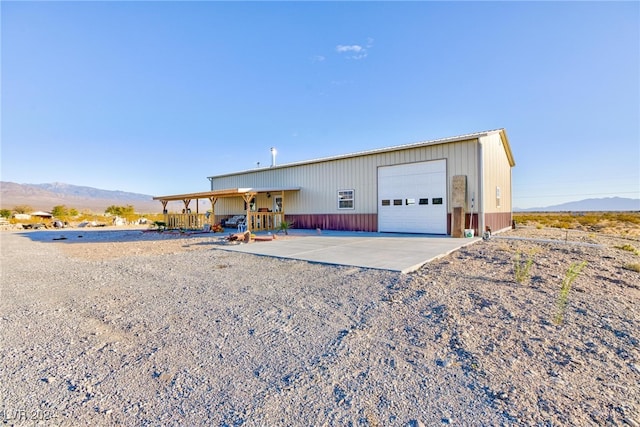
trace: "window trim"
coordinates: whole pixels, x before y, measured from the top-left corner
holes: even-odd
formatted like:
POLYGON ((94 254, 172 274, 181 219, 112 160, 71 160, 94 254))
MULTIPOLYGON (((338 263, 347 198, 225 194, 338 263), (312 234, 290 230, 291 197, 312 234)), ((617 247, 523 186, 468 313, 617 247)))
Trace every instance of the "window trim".
POLYGON ((337 209, 340 210, 351 210, 355 209, 355 190, 353 189, 341 189, 337 191, 337 209), (350 201, 352 206, 348 207, 341 207, 341 202, 347 202, 350 201), (344 198, 345 194, 343 193, 350 193, 348 192, 352 193, 350 198, 344 198))

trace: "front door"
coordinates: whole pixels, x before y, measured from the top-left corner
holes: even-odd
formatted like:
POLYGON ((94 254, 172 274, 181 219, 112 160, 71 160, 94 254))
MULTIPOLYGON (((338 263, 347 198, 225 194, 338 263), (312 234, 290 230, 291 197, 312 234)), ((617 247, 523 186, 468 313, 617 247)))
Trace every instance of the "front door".
POLYGON ((278 213, 283 211, 282 210, 282 196, 274 196, 273 199, 273 212, 277 214, 274 215, 274 228, 279 228, 282 220, 282 215, 278 213))

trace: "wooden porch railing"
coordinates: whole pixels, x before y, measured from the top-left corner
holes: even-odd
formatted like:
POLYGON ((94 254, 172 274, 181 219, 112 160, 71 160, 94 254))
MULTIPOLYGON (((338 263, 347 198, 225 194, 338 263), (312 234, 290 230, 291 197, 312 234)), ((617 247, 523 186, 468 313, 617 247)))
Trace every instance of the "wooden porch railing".
POLYGON ((200 229, 204 229, 205 224, 209 224, 210 223, 207 219, 205 214, 198 214, 191 213, 189 214, 165 214, 165 223, 168 229, 189 229, 193 230, 200 229))
POLYGON ((262 231, 279 229, 281 223, 284 218, 284 212, 250 212, 248 220, 248 228, 253 231, 262 231))
MULTIPOLYGON (((205 214, 192 214, 165 214, 164 221, 168 229, 180 229, 201 230, 205 228, 205 224, 213 225, 213 218, 207 219, 205 214)), ((250 212, 248 222, 250 231, 262 231, 279 229, 284 216, 284 212, 250 212)))

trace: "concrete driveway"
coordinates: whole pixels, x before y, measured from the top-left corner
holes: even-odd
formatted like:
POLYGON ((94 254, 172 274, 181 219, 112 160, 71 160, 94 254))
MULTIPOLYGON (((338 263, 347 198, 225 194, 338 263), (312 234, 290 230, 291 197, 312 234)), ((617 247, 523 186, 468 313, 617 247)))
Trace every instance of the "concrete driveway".
POLYGON ((307 230, 289 230, 289 238, 278 239, 271 241, 218 247, 218 249, 328 264, 343 265, 397 271, 404 273, 415 271, 428 262, 448 254, 462 247, 480 240, 480 238, 452 238, 448 236, 439 236, 419 234, 352 232, 324 231, 320 234, 307 230))

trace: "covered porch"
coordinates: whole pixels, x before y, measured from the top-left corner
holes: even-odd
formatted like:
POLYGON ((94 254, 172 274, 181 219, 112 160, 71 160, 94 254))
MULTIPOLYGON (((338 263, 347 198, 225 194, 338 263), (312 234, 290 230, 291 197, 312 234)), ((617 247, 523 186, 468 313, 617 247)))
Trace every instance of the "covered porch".
POLYGON ((204 192, 152 197, 161 202, 163 208, 164 222, 167 228, 172 229, 206 230, 226 219, 216 215, 215 206, 217 201, 221 198, 241 198, 244 202, 245 209, 237 214, 244 215, 246 229, 250 231, 263 231, 279 229, 281 223, 285 218, 285 192, 297 191, 301 188, 232 188, 234 189, 215 190, 204 192), (168 213, 167 204, 172 201, 182 201, 184 207, 181 213, 168 213), (200 213, 198 200, 209 200, 211 205, 210 213, 200 213), (274 198, 273 206, 259 206, 258 202, 265 198, 258 198, 258 194, 266 194, 268 199, 274 198), (189 206, 192 200, 196 200, 195 207, 196 213, 192 212, 189 206))

